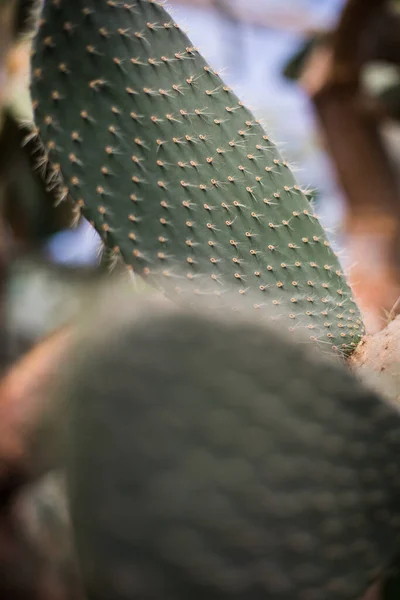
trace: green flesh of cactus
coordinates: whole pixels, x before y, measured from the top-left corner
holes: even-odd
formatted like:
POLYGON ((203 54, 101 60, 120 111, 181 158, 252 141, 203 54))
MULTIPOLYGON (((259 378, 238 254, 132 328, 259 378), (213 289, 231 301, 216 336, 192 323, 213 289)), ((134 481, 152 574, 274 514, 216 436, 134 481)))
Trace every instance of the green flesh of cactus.
POLYGON ((287 340, 283 333, 251 319, 242 322, 238 316, 191 312, 146 301, 132 306, 129 298, 113 287, 102 293, 101 312, 91 312, 90 319, 83 319, 67 363, 69 371, 56 396, 67 431, 66 460, 68 501, 81 574, 90 600, 250 600, 361 600, 370 579, 391 558, 400 541, 399 499, 400 495, 400 466, 394 458, 400 450, 399 419, 396 407, 384 403, 360 385, 344 365, 322 360, 287 340))
POLYGON ((124 3, 113 0, 50 0, 46 3, 32 61, 32 94, 36 122, 52 162, 60 169, 73 199, 101 235, 107 247, 122 256, 124 262, 167 293, 213 295, 222 306, 225 292, 237 290, 238 307, 249 293, 255 308, 268 308, 268 316, 287 319, 292 329, 305 329, 311 340, 346 353, 356 346, 363 332, 360 316, 337 259, 309 203, 284 160, 257 120, 206 62, 160 4, 149 0, 124 3))

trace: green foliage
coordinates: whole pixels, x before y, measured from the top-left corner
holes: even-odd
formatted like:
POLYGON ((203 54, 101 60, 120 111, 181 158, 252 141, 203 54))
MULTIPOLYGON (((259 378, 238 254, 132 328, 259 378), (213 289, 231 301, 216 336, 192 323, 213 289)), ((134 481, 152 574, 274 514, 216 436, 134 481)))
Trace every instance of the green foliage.
POLYGON ((324 232, 289 167, 258 121, 207 63, 169 15, 157 2, 148 0, 126 3, 115 0, 47 1, 34 53, 32 90, 36 121, 52 161, 62 172, 72 197, 101 235, 106 245, 148 280, 175 297, 184 295, 182 289, 215 297, 215 304, 223 306, 226 292, 236 290, 238 308, 249 290, 254 291, 255 306, 274 318, 283 319, 291 329, 308 328, 310 340, 347 352, 356 345, 363 331, 357 307, 324 232))

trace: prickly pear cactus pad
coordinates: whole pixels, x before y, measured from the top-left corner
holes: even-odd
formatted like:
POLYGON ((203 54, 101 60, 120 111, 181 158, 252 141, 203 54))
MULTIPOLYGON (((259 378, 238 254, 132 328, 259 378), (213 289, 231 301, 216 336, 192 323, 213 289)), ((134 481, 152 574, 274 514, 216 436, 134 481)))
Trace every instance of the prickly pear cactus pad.
POLYGON ((323 360, 293 343, 280 331, 251 318, 208 311, 185 312, 168 303, 163 307, 147 301, 134 303, 116 291, 81 323, 59 394, 62 416, 67 422, 66 464, 68 501, 80 568, 89 600, 361 600, 371 579, 390 561, 400 542, 400 465, 395 458, 400 450, 400 426, 398 410, 362 387, 343 365, 323 360))
POLYGON ((311 340, 322 342, 324 348, 338 348, 345 352, 356 346, 363 329, 359 314, 337 260, 308 201, 279 152, 257 120, 211 68, 159 2, 144 0, 121 2, 115 0, 47 0, 32 60, 32 93, 36 122, 51 160, 62 173, 74 200, 101 234, 107 247, 120 254, 125 262, 158 286, 179 293, 182 281, 190 282, 192 291, 223 298, 225 292, 237 289, 238 306, 248 290, 258 290, 255 308, 267 308, 273 317, 288 319, 291 329, 308 328, 311 340))

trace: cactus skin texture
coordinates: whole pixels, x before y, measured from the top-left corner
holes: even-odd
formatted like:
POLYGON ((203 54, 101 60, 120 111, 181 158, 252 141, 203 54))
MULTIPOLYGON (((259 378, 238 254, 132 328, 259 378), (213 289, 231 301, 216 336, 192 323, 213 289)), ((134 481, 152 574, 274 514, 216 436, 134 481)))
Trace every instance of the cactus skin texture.
POLYGON ((390 559, 400 538, 399 413, 363 387, 346 368, 332 360, 324 362, 309 352, 255 321, 242 322, 235 316, 220 318, 212 311, 194 313, 145 305, 127 308, 115 303, 115 295, 78 340, 72 354, 68 384, 62 386, 68 414, 67 475, 73 529, 88 600, 174 599, 331 600, 360 600, 375 572, 390 559))
POLYGON ((332 346, 346 353, 356 345, 363 332, 360 317, 338 262, 307 199, 296 182, 289 167, 256 119, 206 62, 171 17, 156 1, 121 2, 116 0, 50 0, 46 3, 32 61, 32 93, 36 123, 51 160, 63 175, 72 197, 101 235, 106 245, 132 268, 169 293, 182 294, 182 283, 190 281, 192 293, 214 296, 221 305, 226 292, 237 291, 237 306, 249 290, 256 291, 255 308, 272 307, 274 318, 286 318, 291 329, 308 328, 310 338, 329 351, 332 346))

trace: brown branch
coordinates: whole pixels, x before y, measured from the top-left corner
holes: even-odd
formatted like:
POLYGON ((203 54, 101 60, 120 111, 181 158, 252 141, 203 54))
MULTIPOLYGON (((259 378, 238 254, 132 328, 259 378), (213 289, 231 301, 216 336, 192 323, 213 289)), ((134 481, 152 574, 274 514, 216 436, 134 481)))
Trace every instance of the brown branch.
POLYGON ((368 103, 359 86, 360 58, 360 41, 365 31, 370 31, 372 19, 377 22, 385 9, 386 0, 348 0, 338 25, 331 38, 331 49, 321 58, 322 62, 319 85, 316 85, 311 95, 343 188, 350 202, 352 211, 370 214, 396 214, 400 217, 399 192, 397 185, 397 178, 379 132, 378 116, 372 111, 366 110, 368 103))
POLYGON ((358 79, 360 64, 359 55, 361 35, 364 30, 370 26, 380 15, 387 4, 387 0, 349 0, 345 6, 337 27, 332 36, 332 55, 333 61, 331 74, 335 80, 343 81, 349 80, 353 81, 358 79))
POLYGON ((400 66, 400 14, 389 6, 377 13, 368 25, 360 33, 360 40, 359 44, 360 60, 362 64, 374 61, 382 61, 394 64, 400 66))
POLYGON ((351 203, 352 212, 359 212, 376 215, 384 213, 390 215, 394 212, 400 215, 399 198, 399 193, 395 171, 383 143, 375 117, 364 110, 357 87, 348 84, 326 89, 314 97, 314 104, 321 124, 325 133, 325 138, 331 155, 334 159, 336 168, 344 190, 351 203))

